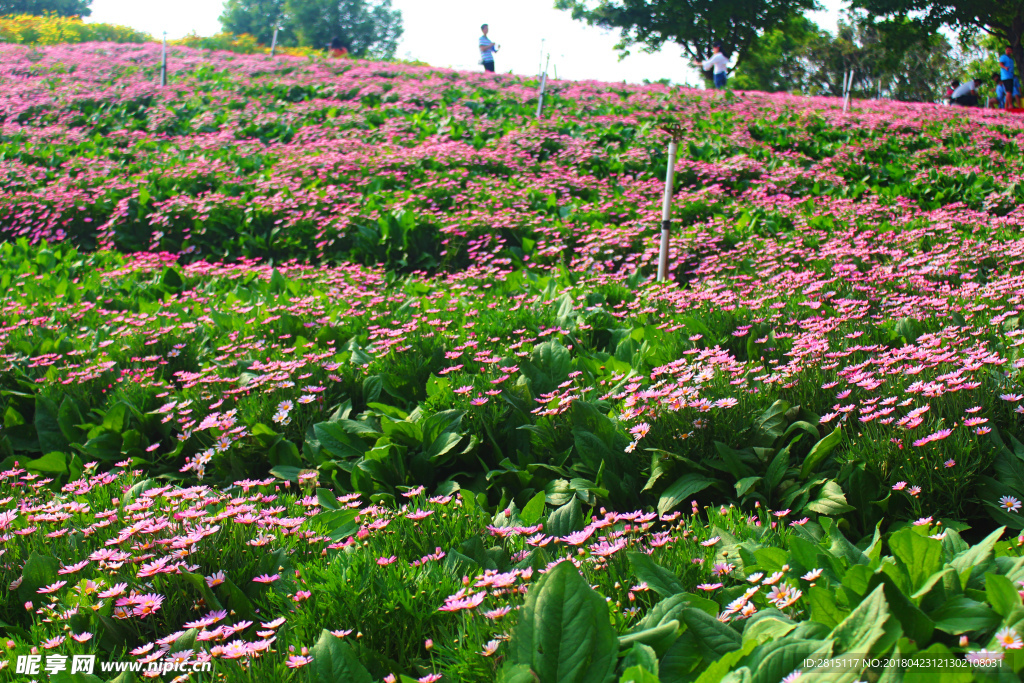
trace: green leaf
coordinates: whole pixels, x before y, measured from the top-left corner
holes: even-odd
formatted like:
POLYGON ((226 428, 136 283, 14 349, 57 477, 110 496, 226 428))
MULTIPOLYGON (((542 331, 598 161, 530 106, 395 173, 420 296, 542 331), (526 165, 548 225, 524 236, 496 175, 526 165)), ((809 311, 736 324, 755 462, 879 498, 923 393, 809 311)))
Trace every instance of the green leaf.
POLYGON ((892 614, 900 623, 906 636, 917 643, 926 643, 931 641, 935 626, 934 622, 901 591, 892 577, 884 573, 875 573, 869 585, 869 589, 873 590, 879 584, 883 585, 884 594, 892 614))
POLYGON ((635 665, 626 669, 620 679, 620 683, 660 683, 659 677, 655 674, 651 673, 648 669, 641 665, 635 665))
POLYGON ((971 577, 976 574, 981 575, 986 571, 991 564, 995 545, 1004 532, 1006 527, 1000 527, 990 534, 986 538, 954 557, 948 564, 956 570, 961 579, 962 586, 966 587, 971 577))
POLYGON ((656 563, 647 554, 638 552, 628 552, 627 557, 638 579, 647 583, 649 587, 663 597, 669 597, 673 595, 686 592, 685 588, 674 573, 656 563))
POLYGON ((362 457, 368 449, 366 444, 358 438, 351 435, 341 424, 334 422, 321 422, 314 425, 314 435, 320 443, 322 449, 336 458, 349 459, 362 457))
POLYGON ((689 473, 679 478, 661 494, 657 507, 659 514, 664 514, 672 509, 681 502, 714 484, 715 480, 693 473, 689 473))
POLYGON ((328 511, 332 511, 342 509, 337 498, 333 492, 328 489, 321 488, 317 488, 316 493, 317 499, 321 507, 328 511))
POLYGON ((462 435, 454 432, 444 432, 436 438, 428 449, 426 455, 432 462, 437 463, 441 458, 455 447, 462 440, 462 435))
POLYGON ((813 586, 808 589, 808 601, 810 605, 810 615, 813 620, 829 627, 834 628, 845 619, 849 613, 837 606, 835 595, 829 590, 820 586, 813 586))
MULTIPOLYGON (((536 679, 530 670, 529 666, 516 664, 507 661, 498 674, 497 683, 536 683, 536 679)), ((409 679, 410 683, 415 683, 415 679, 409 679)))
POLYGON ((806 508, 824 515, 831 516, 838 516, 855 509, 847 503, 845 495, 838 483, 833 480, 828 480, 820 491, 818 499, 806 505, 806 508))
POLYGON ((637 666, 642 667, 649 673, 653 673, 657 683, 658 663, 658 658, 654 649, 649 646, 642 643, 634 643, 624 656, 621 665, 622 668, 626 669, 637 666))
MULTIPOLYGON (((170 289, 175 291, 179 290, 184 286, 184 282, 181 276, 177 270, 169 266, 164 269, 160 280, 161 284, 170 289)), ((140 194, 140 204, 141 202, 141 192, 140 194)))
POLYGON ((893 534, 889 540, 889 546, 898 565, 909 577, 911 584, 911 593, 915 592, 923 586, 927 579, 940 571, 943 565, 943 554, 942 545, 940 541, 922 536, 911 528, 904 528, 893 534))
POLYGON ((85 441, 85 433, 83 429, 78 426, 85 422, 76 402, 69 396, 65 396, 58 411, 57 420, 61 431, 68 443, 80 443, 85 441))
POLYGON ((27 461, 23 464, 27 470, 34 472, 40 472, 52 474, 63 474, 68 472, 65 453, 59 452, 50 452, 40 458, 27 461))
POLYGON ((67 451, 68 442, 60 428, 58 417, 59 409, 53 401, 38 395, 35 402, 35 409, 34 424, 38 439, 40 451, 44 453, 67 451))
POLYGON ((449 380, 445 377, 438 377, 437 375, 431 374, 426 383, 426 392, 428 398, 433 398, 443 392, 449 385, 449 380))
POLYGON ((1021 597, 1012 581, 1005 576, 988 572, 985 576, 985 589, 987 601, 999 615, 1006 619, 1022 604, 1021 597))
POLYGON ((520 518, 525 526, 533 526, 542 516, 544 512, 546 503, 546 494, 543 490, 534 495, 527 503, 520 512, 520 518))
POLYGON ((947 600, 941 607, 929 613, 929 617, 934 621, 936 629, 954 635, 959 635, 974 631, 982 631, 997 627, 1001 620, 999 616, 993 609, 982 603, 961 595, 947 600))
POLYGON ((883 636, 884 625, 889 616, 889 611, 882 586, 878 586, 839 624, 834 628, 830 636, 836 643, 837 652, 865 654, 870 653, 872 645, 883 636))
POLYGON ((56 582, 58 578, 58 570, 60 566, 56 558, 33 551, 24 565, 22 571, 22 582, 18 589, 20 598, 22 602, 32 601, 37 602, 45 597, 37 593, 38 589, 56 582))
POLYGON ((566 536, 582 527, 583 521, 580 500, 574 495, 570 501, 555 510, 549 515, 544 531, 549 535, 559 537, 566 536))
MULTIPOLYGON (((789 639, 778 644, 769 642, 770 648, 767 653, 757 659, 755 672, 750 683, 778 683, 787 675, 795 670, 801 669, 807 659, 830 658, 833 645, 832 640, 795 640, 789 639)), ((755 658, 756 654, 745 662, 755 658)), ((807 676, 812 679, 818 676, 807 676)))
POLYGON ((509 646, 509 662, 529 666, 540 683, 580 683, 603 682, 613 673, 617 659, 617 641, 605 600, 587 584, 571 562, 560 562, 529 590, 517 627, 509 646))
POLYGON ((832 432, 816 443, 806 457, 800 471, 801 479, 807 479, 810 475, 841 441, 841 427, 837 426, 832 432))
POLYGON ((756 476, 745 477, 734 484, 737 496, 742 497, 754 486, 760 481, 762 480, 762 477, 756 476))
MULTIPOLYGON (((743 643, 740 649, 729 652, 711 663, 701 674, 694 683, 720 683, 723 679, 734 666, 753 651, 758 645, 757 641, 751 640, 743 643)), ((661 666, 663 676, 667 668, 664 659, 661 666)), ((666 681, 670 681, 674 679, 665 675, 666 681)))
POLYGON ((693 635, 699 650, 706 661, 713 661, 730 652, 739 649, 742 644, 742 639, 739 633, 729 626, 701 610, 692 607, 688 607, 680 611, 679 620, 687 626, 687 631, 693 635))
POLYGON ((373 683, 373 679, 368 670, 364 667, 346 642, 330 633, 327 629, 323 629, 320 638, 311 650, 312 662, 308 665, 315 680, 327 683, 373 683))

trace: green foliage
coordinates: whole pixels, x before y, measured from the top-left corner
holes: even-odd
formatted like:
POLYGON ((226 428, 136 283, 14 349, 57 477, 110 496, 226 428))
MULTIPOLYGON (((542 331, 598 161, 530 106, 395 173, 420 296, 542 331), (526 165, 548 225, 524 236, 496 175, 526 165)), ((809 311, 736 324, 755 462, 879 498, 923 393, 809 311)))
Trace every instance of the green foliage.
POLYGON ((326 48, 336 37, 352 56, 386 59, 393 56, 403 29, 400 10, 392 10, 390 0, 227 0, 220 19, 224 30, 229 33, 253 35, 263 45, 271 45, 275 26, 281 27, 277 39, 280 46, 303 46, 321 49, 326 48))
POLYGON ((590 25, 620 30, 620 40, 617 48, 628 54, 627 48, 634 44, 642 44, 645 51, 653 51, 670 42, 680 45, 691 59, 710 57, 712 41, 721 41, 724 54, 739 53, 734 64, 745 62, 747 52, 762 33, 769 32, 787 24, 795 14, 814 8, 813 0, 761 0, 731 6, 727 9, 720 3, 713 0, 675 0, 655 2, 651 0, 623 3, 610 0, 556 0, 556 8, 571 11, 573 19, 585 21, 590 25))
POLYGON ((50 14, 66 17, 86 17, 92 14, 90 7, 93 0, 0 0, 0 16, 5 15, 24 14, 40 16, 50 14))

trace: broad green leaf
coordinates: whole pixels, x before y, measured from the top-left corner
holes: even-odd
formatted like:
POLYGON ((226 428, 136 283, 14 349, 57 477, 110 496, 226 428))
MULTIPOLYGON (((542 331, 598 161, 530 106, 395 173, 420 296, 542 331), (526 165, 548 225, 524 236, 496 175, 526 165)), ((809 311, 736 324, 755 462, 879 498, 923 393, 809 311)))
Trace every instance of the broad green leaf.
POLYGON ((42 601, 49 602, 43 595, 37 593, 38 589, 58 581, 58 570, 60 566, 56 558, 33 551, 29 556, 22 569, 22 582, 18 589, 21 602, 31 601, 39 605, 42 601))
POLYGON ((796 628, 796 624, 777 609, 770 608, 762 610, 746 621, 743 628, 743 641, 751 639, 761 642, 768 640, 779 640, 796 628))
POLYGON ((658 667, 658 657, 653 648, 640 642, 634 644, 627 652, 621 663, 621 667, 625 669, 636 666, 642 667, 655 675, 655 681, 657 681, 658 667))
POLYGON ((883 636, 885 623, 890 614, 882 586, 878 586, 839 624, 834 628, 829 637, 835 641, 836 652, 864 654, 871 652, 872 645, 883 636))
POLYGON ((807 590, 807 599, 810 605, 810 615, 812 619, 829 627, 834 628, 845 619, 848 613, 837 605, 835 596, 832 591, 821 586, 813 586, 807 590))
POLYGON ((527 502, 520 513, 520 518, 525 526, 531 526, 537 523, 544 513, 546 502, 546 492, 540 491, 527 502))
POLYGON ((347 459, 362 457, 368 449, 366 444, 357 437, 352 436, 342 425, 334 422, 322 422, 314 425, 314 433, 323 450, 337 458, 347 459))
POLYGON ((437 463, 441 460, 443 456, 453 449, 462 440, 462 434, 451 432, 443 432, 432 442, 427 451, 426 455, 432 462, 437 463))
POLYGON ((50 474, 64 474, 68 472, 66 459, 66 455, 62 452, 50 452, 40 458, 26 461, 24 465, 27 470, 34 472, 40 472, 50 474))
POLYGON ((638 579, 647 583, 649 587, 663 597, 669 597, 676 594, 685 593, 685 588, 674 573, 659 565, 647 554, 638 552, 628 552, 627 556, 635 574, 638 579))
POLYGON ((42 396, 36 396, 34 423, 41 453, 64 452, 68 447, 68 442, 62 431, 58 420, 59 408, 53 401, 42 396))
POLYGON ((688 607, 680 611, 679 615, 680 621, 686 625, 687 631, 694 636, 698 648, 705 660, 714 661, 727 653, 740 648, 742 643, 742 638, 737 631, 701 610, 692 607, 688 607))
POLYGON ((578 498, 574 496, 568 502, 550 513, 544 531, 549 535, 559 537, 566 536, 582 527, 583 521, 581 506, 578 498))
POLYGON ((802 466, 800 474, 801 479, 807 479, 817 467, 831 452, 840 442, 842 437, 841 428, 837 426, 832 432, 816 443, 806 457, 802 466))
POLYGON ((759 657, 757 662, 750 662, 753 656, 743 663, 757 664, 750 683, 777 683, 794 671, 802 668, 804 663, 808 659, 828 658, 832 652, 833 644, 832 640, 792 640, 788 639, 777 643, 768 643, 772 646, 763 657, 759 657))
POLYGON ((806 508, 812 511, 829 516, 838 516, 855 509, 847 503, 845 495, 838 483, 832 480, 826 482, 819 493, 818 499, 806 505, 806 508))
POLYGON ((509 647, 509 662, 530 666, 540 683, 585 683, 603 681, 611 675, 617 661, 617 641, 605 600, 587 584, 571 562, 560 562, 539 580, 529 591, 509 647))
POLYGON ((372 683, 373 679, 369 672, 361 663, 348 644, 342 639, 335 636, 327 629, 323 629, 320 638, 311 650, 312 662, 308 665, 316 680, 328 683, 372 683))
POLYGON ((893 533, 889 540, 889 546, 898 565, 909 577, 911 584, 911 593, 915 592, 922 587, 929 578, 941 570, 943 563, 942 543, 935 539, 928 538, 919 534, 910 528, 905 528, 893 533))
MULTIPOLYGON (((758 645, 757 641, 751 640, 743 643, 741 648, 727 653, 709 664, 694 683, 720 683, 725 675, 739 662, 750 654, 758 645)), ((661 666, 661 672, 666 681, 674 680, 666 675, 666 663, 663 658, 661 666)))
POLYGON ((928 614, 935 624, 936 629, 954 635, 959 635, 975 631, 982 631, 997 627, 1001 620, 998 614, 991 608, 985 604, 961 595, 948 600, 944 605, 928 614))
POLYGON ((328 489, 321 488, 317 488, 316 493, 317 499, 321 507, 328 511, 339 510, 340 506, 337 498, 333 492, 328 489))
POLYGON ((899 621, 902 626, 904 634, 917 643, 926 643, 931 640, 935 627, 934 623, 897 585, 889 575, 877 572, 868 587, 871 591, 879 584, 883 585, 884 594, 892 615, 899 621))
POLYGON ((1000 527, 990 534, 980 542, 972 546, 952 559, 948 564, 953 567, 961 578, 962 585, 966 588, 971 577, 976 574, 983 574, 991 564, 995 545, 1005 530, 1005 527, 1000 527))
POLYGON ((1013 612, 1022 605, 1021 597, 1013 582, 1005 576, 988 572, 985 576, 985 591, 988 602, 996 612, 1005 619, 1010 617, 1013 612))
POLYGON ((714 484, 716 480, 694 473, 689 473, 679 478, 663 492, 659 499, 657 507, 659 514, 664 514, 672 509, 681 502, 686 500, 697 493, 714 484))
POLYGON ((660 683, 660 679, 656 674, 652 673, 645 667, 641 665, 635 665, 626 669, 620 679, 619 683, 660 683))

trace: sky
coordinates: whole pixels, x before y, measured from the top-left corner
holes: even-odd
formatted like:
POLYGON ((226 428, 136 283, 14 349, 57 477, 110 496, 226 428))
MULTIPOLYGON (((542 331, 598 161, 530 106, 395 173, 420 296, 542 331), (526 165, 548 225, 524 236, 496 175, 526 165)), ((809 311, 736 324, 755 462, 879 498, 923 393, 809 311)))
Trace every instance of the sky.
MULTIPOLYGON (((634 54, 620 61, 614 48, 618 32, 606 31, 572 20, 570 13, 553 9, 554 0, 516 0, 500 3, 489 3, 478 0, 392 0, 392 7, 403 11, 404 33, 396 53, 396 57, 421 60, 436 66, 470 70, 479 69, 477 42, 481 23, 489 23, 489 37, 501 46, 495 60, 497 71, 527 75, 539 73, 542 55, 550 55, 549 75, 563 79, 639 82, 667 78, 676 83, 699 83, 698 74, 681 55, 681 47, 670 44, 655 54, 644 54, 634 47, 634 54)), ((219 17, 223 4, 217 0, 94 0, 88 21, 126 25, 149 33, 158 38, 166 31, 170 39, 179 38, 191 32, 201 35, 212 35, 220 31, 219 17)), ((807 15, 822 28, 834 32, 839 13, 846 3, 842 0, 818 0, 824 10, 807 15)))

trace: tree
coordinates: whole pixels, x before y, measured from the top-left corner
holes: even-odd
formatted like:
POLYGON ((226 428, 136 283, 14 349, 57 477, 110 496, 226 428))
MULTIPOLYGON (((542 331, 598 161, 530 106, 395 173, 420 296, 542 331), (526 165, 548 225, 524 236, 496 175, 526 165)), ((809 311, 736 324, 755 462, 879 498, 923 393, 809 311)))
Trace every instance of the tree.
POLYGON ((277 43, 287 46, 299 45, 324 48, 337 37, 353 56, 362 57, 389 58, 393 56, 403 31, 401 11, 391 9, 391 0, 227 0, 224 11, 220 18, 223 29, 234 34, 250 33, 261 43, 270 45, 275 25, 281 26, 277 43))
POLYGON ((694 59, 710 57, 712 43, 717 40, 726 54, 738 53, 734 65, 742 64, 748 49, 762 33, 769 32, 781 26, 794 15, 817 8, 816 0, 747 0, 737 1, 715 0, 556 0, 555 8, 572 11, 573 19, 586 21, 590 25, 620 30, 620 40, 616 47, 626 56, 630 45, 643 43, 645 52, 654 52, 667 42, 679 43, 687 56, 694 59))
POLYGON ((852 95, 862 97, 874 97, 881 95, 904 101, 934 102, 943 98, 952 68, 951 47, 944 37, 910 21, 889 21, 877 22, 870 16, 851 12, 839 21, 836 36, 820 35, 808 42, 806 57, 812 66, 807 93, 840 96, 843 76, 848 71, 853 73, 852 95))
POLYGON ((86 17, 90 15, 92 0, 0 0, 0 15, 17 14, 43 15, 48 13, 52 13, 61 16, 75 16, 86 17))
POLYGON ((968 38, 980 31, 995 37, 1005 46, 1012 46, 1016 64, 1024 67, 1024 0, 853 0, 853 5, 875 15, 915 23, 933 32, 942 25, 960 32, 962 38, 968 38))
POLYGON ((337 37, 353 56, 364 57, 389 58, 394 55, 398 41, 403 32, 401 11, 391 9, 391 0, 377 0, 372 4, 367 0, 286 0, 286 12, 300 44, 315 47, 325 47, 337 37))
POLYGON ((812 43, 824 41, 829 37, 813 22, 802 15, 793 15, 780 27, 764 33, 753 42, 745 53, 745 58, 730 80, 732 87, 739 90, 755 90, 765 92, 808 92, 810 78, 815 69, 808 57, 812 43))
POLYGON ((297 41, 285 16, 285 8, 286 0, 227 0, 220 21, 224 31, 238 35, 247 34, 254 36, 259 43, 267 45, 271 43, 275 25, 282 28, 278 35, 278 44, 296 46, 297 41))

